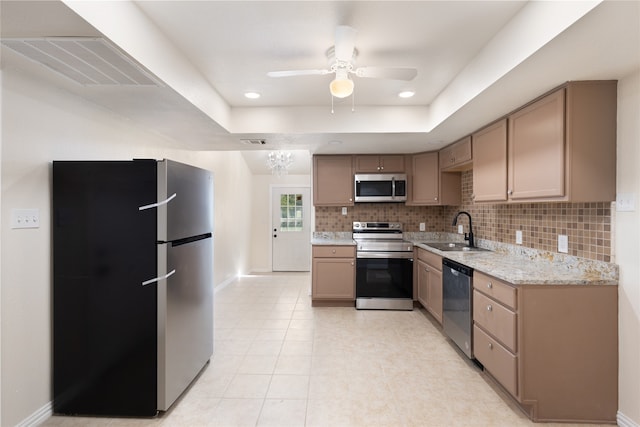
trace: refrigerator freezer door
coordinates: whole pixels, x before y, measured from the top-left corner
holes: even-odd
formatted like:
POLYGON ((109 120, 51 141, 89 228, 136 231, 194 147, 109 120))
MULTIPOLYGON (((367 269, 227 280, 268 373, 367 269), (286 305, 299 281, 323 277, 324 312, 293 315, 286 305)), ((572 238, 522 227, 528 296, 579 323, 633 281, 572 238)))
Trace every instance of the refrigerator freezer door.
POLYGON ((167 410, 194 379, 210 358, 213 352, 213 238, 208 238, 180 245, 164 244, 159 246, 159 261, 166 260, 168 272, 175 269, 175 273, 167 279, 158 282, 158 410, 167 410))
POLYGON ((158 240, 163 241, 172 241, 213 232, 213 177, 212 172, 170 160, 164 160, 158 163, 158 204, 172 197, 169 203, 158 205, 158 240))

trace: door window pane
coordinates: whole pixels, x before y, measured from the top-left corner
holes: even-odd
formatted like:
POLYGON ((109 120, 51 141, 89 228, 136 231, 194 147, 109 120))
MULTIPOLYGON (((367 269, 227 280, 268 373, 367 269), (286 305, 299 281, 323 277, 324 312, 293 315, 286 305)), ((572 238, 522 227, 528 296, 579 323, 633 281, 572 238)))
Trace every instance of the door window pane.
POLYGON ((280 216, 281 214, 280 223, 280 232, 302 231, 303 227, 303 210, 304 208, 302 194, 283 194, 280 198, 280 216))

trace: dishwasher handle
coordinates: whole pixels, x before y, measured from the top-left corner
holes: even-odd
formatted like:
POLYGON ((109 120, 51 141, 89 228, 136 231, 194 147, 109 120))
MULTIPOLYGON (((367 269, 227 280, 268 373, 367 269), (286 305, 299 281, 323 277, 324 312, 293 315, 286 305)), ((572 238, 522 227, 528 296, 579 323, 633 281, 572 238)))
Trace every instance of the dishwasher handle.
POLYGON ((443 268, 449 268, 453 271, 458 272, 466 276, 473 276, 473 268, 467 266, 447 258, 443 258, 442 262, 443 268))

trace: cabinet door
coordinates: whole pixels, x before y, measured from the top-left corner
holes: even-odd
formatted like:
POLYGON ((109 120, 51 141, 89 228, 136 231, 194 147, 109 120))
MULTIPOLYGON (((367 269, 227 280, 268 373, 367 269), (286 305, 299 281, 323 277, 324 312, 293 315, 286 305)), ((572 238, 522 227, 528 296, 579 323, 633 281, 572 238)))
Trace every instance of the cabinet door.
POLYGON ((405 157, 402 155, 385 155, 380 157, 379 162, 381 170, 379 171, 387 173, 405 173, 405 157))
POLYGON ((471 137, 468 136, 439 151, 439 164, 441 169, 448 170, 459 170, 466 169, 462 167, 459 169, 456 167, 469 163, 472 159, 472 154, 471 137))
POLYGON ((559 197, 565 195, 565 142, 564 133, 565 89, 561 89, 539 100, 519 111, 509 117, 508 162, 508 193, 511 200, 559 197))
POLYGON ((427 308, 428 304, 428 280, 429 268, 427 264, 419 260, 416 262, 417 268, 417 298, 423 307, 427 308))
POLYGON ((355 261, 351 258, 314 258, 312 269, 312 299, 355 299, 355 261))
POLYGON ((472 141, 474 157, 473 158, 473 192, 472 197, 474 202, 493 201, 507 201, 507 121, 504 119, 472 135, 472 141))
POLYGON ((416 205, 435 205, 439 204, 439 177, 438 152, 415 154, 412 159, 412 183, 411 204, 416 205))
POLYGON ((355 173, 376 173, 380 172, 379 156, 375 155, 359 155, 354 157, 355 173))
POLYGON ((443 301, 442 272, 432 266, 428 266, 428 300, 427 309, 439 323, 442 323, 443 301))
POLYGON ((353 206, 353 201, 354 181, 352 169, 352 156, 314 156, 314 170, 313 197, 315 206, 353 206))

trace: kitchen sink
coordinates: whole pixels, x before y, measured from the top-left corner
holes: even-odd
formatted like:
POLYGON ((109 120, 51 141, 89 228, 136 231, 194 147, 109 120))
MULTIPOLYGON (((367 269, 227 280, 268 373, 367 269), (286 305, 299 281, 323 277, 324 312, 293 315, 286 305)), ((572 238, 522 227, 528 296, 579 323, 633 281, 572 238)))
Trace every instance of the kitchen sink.
POLYGON ((488 251, 488 249, 481 248, 477 247, 469 247, 467 243, 455 242, 423 242, 423 244, 442 251, 449 252, 455 251, 468 252, 477 252, 488 251))

